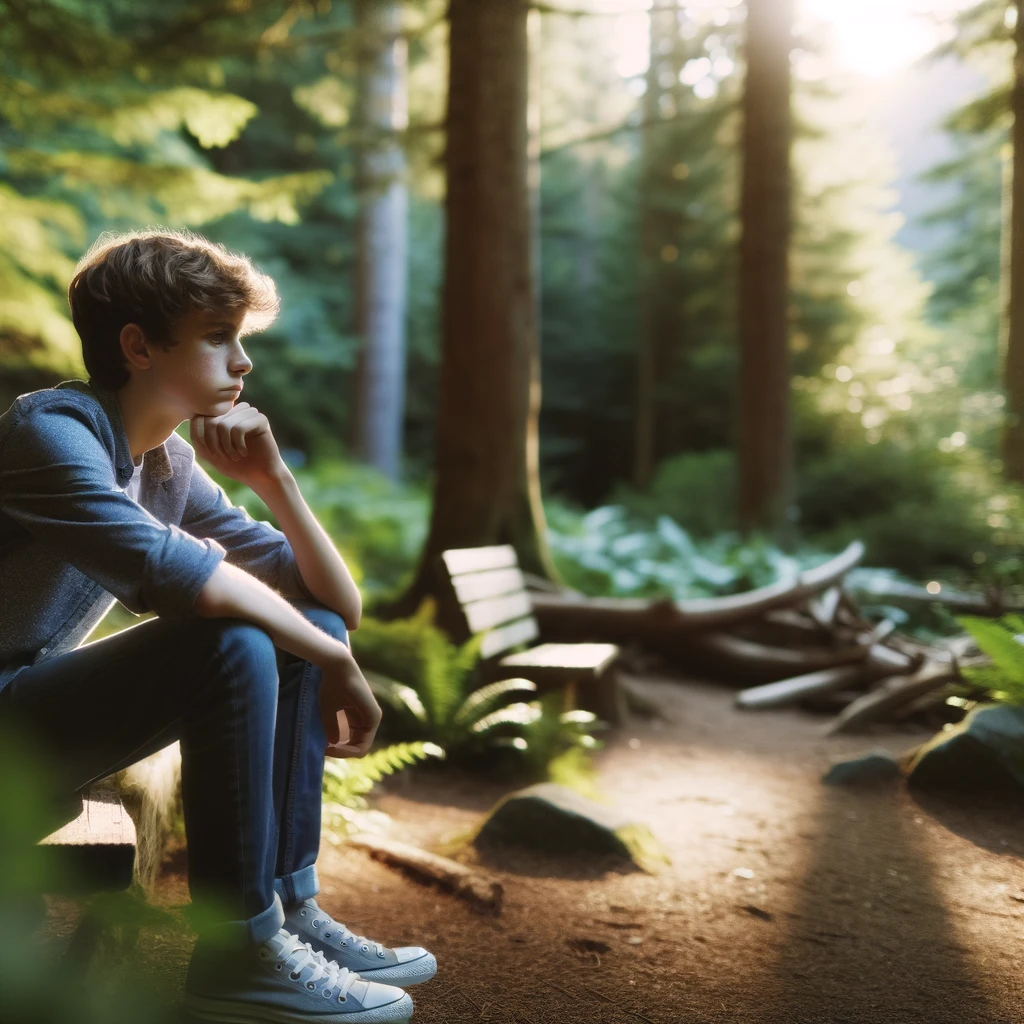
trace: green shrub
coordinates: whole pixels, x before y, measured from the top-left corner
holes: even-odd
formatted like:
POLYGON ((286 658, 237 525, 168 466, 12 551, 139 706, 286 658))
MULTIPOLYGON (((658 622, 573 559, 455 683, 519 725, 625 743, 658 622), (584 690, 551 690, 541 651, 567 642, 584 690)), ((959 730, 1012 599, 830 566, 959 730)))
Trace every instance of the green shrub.
POLYGON ((662 514, 652 523, 620 506, 606 506, 579 516, 562 507, 550 520, 549 538, 557 568, 569 585, 591 595, 645 596, 669 596, 678 599, 733 593, 761 586, 792 575, 823 560, 825 555, 808 549, 791 556, 758 536, 745 542, 736 534, 724 533, 708 540, 696 541, 672 519, 662 514))
POLYGON ((662 515, 668 516, 694 536, 705 538, 733 530, 735 526, 736 484, 736 460, 733 452, 725 449, 705 452, 687 453, 667 458, 659 462, 649 487, 643 491, 621 484, 613 494, 610 504, 620 505, 640 517, 653 520, 662 515))
POLYGON ((961 672, 970 683, 989 689, 991 700, 1024 706, 1024 615, 1010 614, 998 619, 964 616, 958 621, 971 635, 982 652, 991 659, 991 666, 962 668, 961 672))

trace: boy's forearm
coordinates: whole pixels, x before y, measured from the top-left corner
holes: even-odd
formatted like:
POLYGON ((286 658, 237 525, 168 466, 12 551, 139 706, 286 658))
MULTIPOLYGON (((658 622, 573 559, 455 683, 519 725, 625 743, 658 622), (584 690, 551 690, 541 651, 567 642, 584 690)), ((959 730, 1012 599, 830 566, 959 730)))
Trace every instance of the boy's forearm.
POLYGON ((313 596, 322 604, 340 614, 350 631, 357 629, 361 615, 361 595, 344 561, 306 503, 291 472, 285 467, 281 472, 253 489, 272 512, 290 544, 303 580, 313 596))
POLYGON ((221 562, 201 590, 193 606, 193 613, 204 618, 234 617, 248 621, 266 630, 276 646, 302 659, 320 666, 351 656, 346 645, 316 627, 275 591, 241 569, 226 562, 221 562))

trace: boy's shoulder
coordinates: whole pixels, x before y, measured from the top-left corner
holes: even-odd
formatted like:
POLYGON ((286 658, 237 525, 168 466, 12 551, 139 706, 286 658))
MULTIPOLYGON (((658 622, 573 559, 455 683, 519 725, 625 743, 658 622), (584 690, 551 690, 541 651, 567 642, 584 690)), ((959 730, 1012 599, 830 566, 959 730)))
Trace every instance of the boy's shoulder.
POLYGON ((34 422, 36 418, 33 414, 43 412, 57 418, 63 413, 79 419, 83 417, 100 428, 104 425, 109 429, 101 402, 84 380, 68 380, 51 387, 25 393, 16 397, 7 410, 0 415, 0 437, 21 424, 34 422))

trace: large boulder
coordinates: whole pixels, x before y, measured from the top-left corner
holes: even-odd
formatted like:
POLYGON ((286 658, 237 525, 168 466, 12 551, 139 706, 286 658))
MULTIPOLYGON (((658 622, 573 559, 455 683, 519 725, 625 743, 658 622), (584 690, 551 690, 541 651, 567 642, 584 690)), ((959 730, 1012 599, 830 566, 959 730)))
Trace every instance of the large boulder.
POLYGON ((910 763, 908 777, 909 784, 931 789, 1013 790, 1024 794, 1024 708, 1005 705, 986 705, 975 708, 960 722, 943 730, 919 749, 910 763))
POLYGON ((497 804, 474 837, 474 843, 479 846, 494 844, 524 846, 550 853, 576 857, 589 855, 608 856, 631 862, 645 871, 653 871, 668 863, 668 858, 648 827, 615 809, 595 802, 563 786, 552 783, 541 783, 509 794, 497 804))

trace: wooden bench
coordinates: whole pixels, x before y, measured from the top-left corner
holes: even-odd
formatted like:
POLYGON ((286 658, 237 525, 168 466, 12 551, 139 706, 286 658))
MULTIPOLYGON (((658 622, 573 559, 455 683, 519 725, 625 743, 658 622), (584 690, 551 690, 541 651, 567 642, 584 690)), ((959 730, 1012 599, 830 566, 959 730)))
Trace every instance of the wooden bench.
POLYGON ((77 797, 71 811, 80 806, 78 814, 39 843, 39 854, 47 860, 45 877, 54 879, 54 891, 68 896, 100 891, 116 891, 127 889, 132 883, 136 843, 136 834, 133 821, 123 806, 116 783, 111 779, 94 784, 77 797))
POLYGON ((512 654, 509 650, 536 642, 540 633, 515 551, 510 545, 446 550, 440 557, 438 568, 442 595, 438 611, 440 626, 459 643, 481 634, 481 654, 488 679, 522 677, 535 682, 540 690, 565 687, 567 706, 588 709, 613 726, 627 720, 623 697, 612 665, 620 651, 613 643, 543 643, 512 654))

